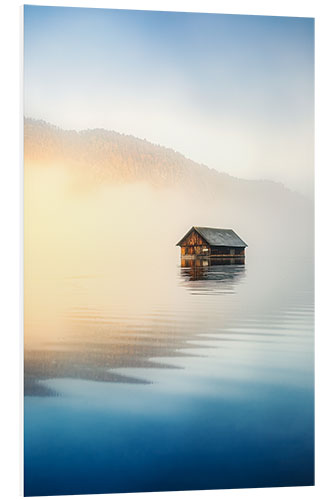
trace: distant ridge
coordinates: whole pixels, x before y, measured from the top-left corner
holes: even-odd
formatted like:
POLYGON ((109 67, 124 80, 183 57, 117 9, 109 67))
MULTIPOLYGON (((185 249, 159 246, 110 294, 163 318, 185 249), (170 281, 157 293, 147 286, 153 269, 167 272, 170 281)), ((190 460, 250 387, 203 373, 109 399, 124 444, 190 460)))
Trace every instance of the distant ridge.
MULTIPOLYGON (((243 180, 217 171, 195 162, 172 150, 135 137, 101 129, 86 130, 82 131, 64 130, 39 120, 26 119, 24 127, 24 147, 25 169, 32 165, 44 169, 59 165, 69 170, 73 189, 78 191, 102 187, 136 184, 149 186, 153 188, 155 194, 161 190, 166 193, 171 209, 163 214, 164 221, 175 225, 175 217, 182 221, 184 230, 195 222, 201 226, 214 227, 232 227, 244 237, 252 251, 269 252, 281 252, 292 246, 299 252, 311 252, 313 245, 313 203, 305 197, 286 188, 282 184, 265 180, 243 180)), ((160 202, 157 195, 156 206, 160 202)), ((143 190, 140 196, 145 196, 143 190)))
POLYGON ((24 147, 25 159, 41 163, 59 161, 83 169, 98 182, 110 181, 115 182, 136 182, 144 181, 156 187, 179 187, 183 189, 194 189, 210 195, 215 195, 221 192, 221 188, 226 188, 230 185, 248 189, 252 186, 264 184, 274 190, 289 190, 280 183, 266 180, 246 180, 237 178, 195 162, 187 158, 180 153, 173 150, 136 137, 102 129, 89 129, 80 131, 70 130, 65 130, 41 120, 26 118, 24 122, 24 147))

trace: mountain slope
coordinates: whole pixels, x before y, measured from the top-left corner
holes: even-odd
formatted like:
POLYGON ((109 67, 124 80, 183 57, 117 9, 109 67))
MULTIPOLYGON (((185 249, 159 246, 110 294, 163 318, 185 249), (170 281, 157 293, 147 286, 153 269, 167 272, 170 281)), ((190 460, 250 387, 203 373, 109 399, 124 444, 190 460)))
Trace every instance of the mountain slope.
MULTIPOLYGON (((196 163, 171 149, 152 144, 147 141, 115 132, 99 129, 80 131, 66 131, 41 121, 26 119, 24 130, 24 147, 25 167, 36 165, 45 170, 48 166, 60 166, 73 174, 75 184, 85 184, 89 188, 95 186, 114 186, 134 184, 144 184, 156 191, 169 192, 169 201, 172 211, 164 210, 173 221, 164 218, 163 223, 186 229, 192 225, 232 227, 247 241, 252 239, 258 248, 273 251, 285 251, 289 248, 297 248, 297 251, 312 248, 313 232, 313 210, 312 203, 300 195, 275 182, 238 179, 196 163)), ((155 203, 151 210, 157 210, 157 200, 155 203)), ((182 236, 177 234, 176 239, 182 236)))

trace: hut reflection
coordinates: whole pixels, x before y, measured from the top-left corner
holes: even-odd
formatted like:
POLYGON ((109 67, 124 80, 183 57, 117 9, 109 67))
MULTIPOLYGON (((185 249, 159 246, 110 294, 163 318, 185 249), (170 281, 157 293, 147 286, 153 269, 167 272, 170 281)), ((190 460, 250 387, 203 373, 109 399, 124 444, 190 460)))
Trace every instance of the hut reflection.
POLYGON ((181 259, 181 266, 180 273, 182 284, 187 287, 193 292, 198 293, 220 293, 234 293, 234 285, 245 277, 245 266, 244 258, 209 258, 185 259, 181 259))

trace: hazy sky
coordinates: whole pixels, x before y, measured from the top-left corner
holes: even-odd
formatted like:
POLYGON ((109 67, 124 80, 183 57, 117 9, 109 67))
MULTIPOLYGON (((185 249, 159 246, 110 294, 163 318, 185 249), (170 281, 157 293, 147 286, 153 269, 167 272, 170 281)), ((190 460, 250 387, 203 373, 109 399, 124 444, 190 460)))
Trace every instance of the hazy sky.
POLYGON ((254 16, 222 15, 25 6, 24 40, 25 116, 43 119, 62 127, 79 129, 100 127, 134 135, 179 151, 189 158, 238 177, 272 179, 311 196, 313 187, 314 81, 314 19, 254 16))

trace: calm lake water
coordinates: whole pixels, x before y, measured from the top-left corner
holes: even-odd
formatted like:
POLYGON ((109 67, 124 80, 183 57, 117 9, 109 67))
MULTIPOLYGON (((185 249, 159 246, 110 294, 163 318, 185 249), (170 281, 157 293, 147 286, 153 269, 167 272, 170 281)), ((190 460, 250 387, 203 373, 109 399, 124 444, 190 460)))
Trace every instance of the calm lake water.
POLYGON ((26 284, 25 345, 25 496, 46 495, 309 485, 314 484, 314 398, 313 273, 312 259, 300 259, 247 257, 245 265, 223 265, 181 268, 178 252, 170 262, 111 262, 107 273, 68 275, 33 279, 26 284))

